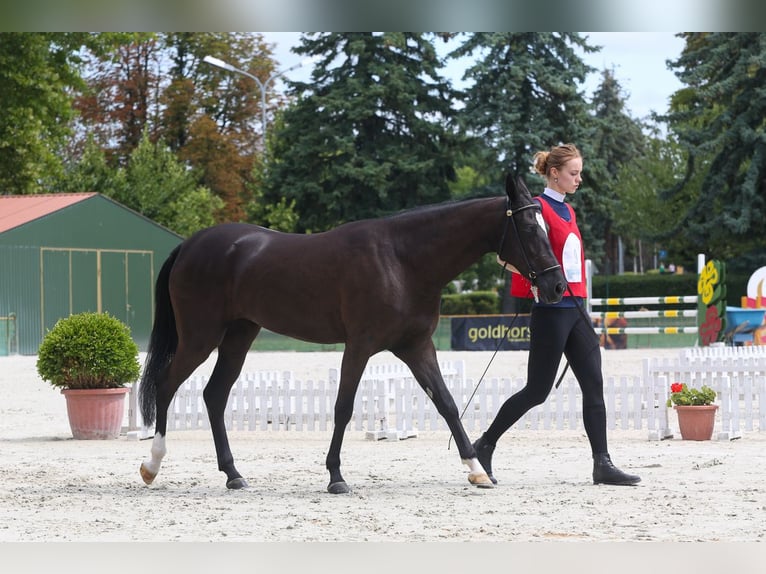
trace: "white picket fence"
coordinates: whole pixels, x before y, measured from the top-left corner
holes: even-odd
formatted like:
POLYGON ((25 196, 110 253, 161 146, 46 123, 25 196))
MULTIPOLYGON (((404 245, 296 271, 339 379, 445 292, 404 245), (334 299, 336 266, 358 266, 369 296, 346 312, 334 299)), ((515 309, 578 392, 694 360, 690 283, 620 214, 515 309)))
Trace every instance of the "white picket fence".
MULTIPOLYGON (((327 381, 296 381, 290 372, 267 372, 243 373, 235 383, 225 410, 226 427, 231 430, 253 430, 270 431, 331 429, 339 375, 337 369, 330 369, 327 381)), ((364 372, 356 395, 350 429, 367 432, 369 438, 407 438, 417 435, 418 430, 447 430, 446 424, 404 363, 371 366, 364 372)), ((465 377, 463 361, 441 363, 440 367, 447 386, 454 398, 467 431, 476 432, 488 427, 505 399, 524 387, 525 379, 485 379, 474 394, 476 381, 465 377)), ((654 409, 647 409, 647 405, 656 405, 662 398, 644 385, 639 377, 609 378, 604 382, 609 428, 644 428, 659 430, 660 421, 654 409)), ((571 377, 564 380, 544 404, 530 410, 517 424, 517 428, 540 429, 582 429, 581 393, 576 380, 571 377)), ((199 375, 186 381, 177 392, 168 413, 168 430, 210 429, 202 394, 207 380, 199 375)), ((129 430, 147 436, 137 409, 135 392, 131 391, 129 411, 129 430)))
MULTIPOLYGON (((644 359, 643 376, 606 378, 604 391, 609 429, 646 429, 651 440, 665 439, 673 435, 671 408, 666 407, 671 382, 684 382, 691 386, 708 385, 718 393, 717 439, 739 438, 742 430, 766 430, 766 347, 706 347, 681 349, 677 359, 644 359)), ((241 374, 232 389, 225 413, 226 427, 231 430, 288 431, 332 430, 335 399, 337 395, 339 374, 337 369, 329 369, 327 381, 298 381, 288 372, 267 371, 241 374)), ((356 395, 350 429, 367 432, 367 438, 408 438, 427 430, 447 430, 446 424, 404 363, 369 366, 364 372, 356 395)), ((476 381, 465 377, 463 361, 440 363, 444 379, 462 415, 463 424, 469 433, 476 434, 488 426, 505 400, 524 386, 525 379, 489 378, 476 388, 476 381)), ((570 374, 547 400, 524 415, 515 428, 535 430, 582 429, 582 398, 578 383, 570 374)), ((177 392, 168 414, 168 430, 210 429, 202 394, 207 379, 200 376, 186 381, 177 392)), ((133 392, 131 392, 129 430, 141 432, 141 422, 133 392)))

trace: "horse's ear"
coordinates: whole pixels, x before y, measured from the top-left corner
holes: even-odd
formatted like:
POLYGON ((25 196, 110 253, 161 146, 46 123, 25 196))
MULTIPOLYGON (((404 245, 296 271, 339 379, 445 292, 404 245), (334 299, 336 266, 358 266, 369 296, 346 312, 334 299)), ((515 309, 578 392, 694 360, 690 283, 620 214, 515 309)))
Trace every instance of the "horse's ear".
POLYGON ((508 172, 506 176, 506 192, 509 199, 513 200, 521 197, 532 196, 525 184, 522 177, 508 172))
POLYGON ((531 193, 527 187, 521 175, 516 177, 515 189, 517 196, 524 197, 524 198, 529 197, 531 198, 531 193))
POLYGON ((513 199, 516 194, 516 185, 514 176, 510 171, 506 175, 506 179, 505 183, 506 193, 509 199, 513 199))

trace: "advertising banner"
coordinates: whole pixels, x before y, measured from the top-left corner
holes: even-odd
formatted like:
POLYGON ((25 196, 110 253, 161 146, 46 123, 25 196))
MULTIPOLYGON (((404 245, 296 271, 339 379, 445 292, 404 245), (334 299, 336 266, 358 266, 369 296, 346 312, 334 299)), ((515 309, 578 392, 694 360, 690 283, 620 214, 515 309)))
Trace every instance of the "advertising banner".
POLYGON ((497 349, 504 350, 529 350, 530 331, 529 327, 530 315, 498 315, 475 317, 451 317, 451 350, 489 350, 493 351, 497 349))

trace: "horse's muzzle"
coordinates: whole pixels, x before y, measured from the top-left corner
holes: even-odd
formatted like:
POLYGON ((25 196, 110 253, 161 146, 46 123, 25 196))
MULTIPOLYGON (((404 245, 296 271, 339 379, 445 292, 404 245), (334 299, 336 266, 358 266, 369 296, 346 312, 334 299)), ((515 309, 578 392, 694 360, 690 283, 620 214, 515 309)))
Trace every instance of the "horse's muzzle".
MULTIPOLYGON (((559 302, 563 297, 567 289, 567 285, 566 281, 558 280, 551 286, 545 285, 544 284, 538 285, 538 295, 541 301, 544 303, 554 304, 559 302)), ((538 281, 538 283, 543 283, 543 281, 538 281)))

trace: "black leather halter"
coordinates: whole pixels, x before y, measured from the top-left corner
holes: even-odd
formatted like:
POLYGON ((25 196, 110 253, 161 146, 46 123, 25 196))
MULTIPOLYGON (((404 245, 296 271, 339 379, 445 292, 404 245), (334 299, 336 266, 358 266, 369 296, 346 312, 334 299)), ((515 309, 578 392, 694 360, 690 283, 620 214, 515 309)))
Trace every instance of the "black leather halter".
POLYGON ((541 206, 535 201, 512 210, 510 197, 508 196, 506 206, 506 220, 500 244, 497 253, 502 260, 501 252, 504 245, 508 230, 509 222, 513 225, 514 232, 521 248, 522 256, 528 270, 527 277, 534 288, 536 283, 538 277, 544 274, 561 268, 561 265, 557 263, 538 272, 533 267, 531 263, 514 218, 515 215, 527 209, 535 209, 541 212, 541 206))

